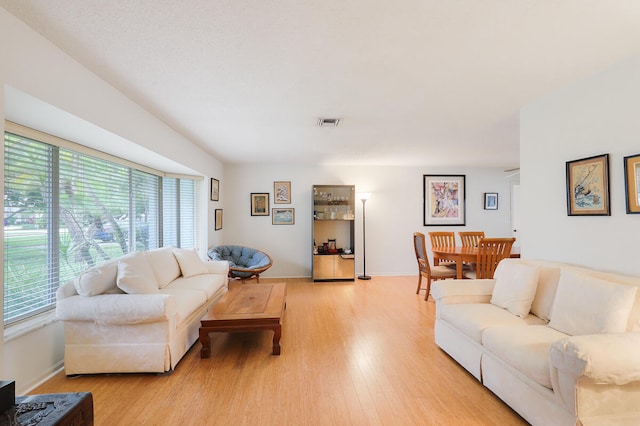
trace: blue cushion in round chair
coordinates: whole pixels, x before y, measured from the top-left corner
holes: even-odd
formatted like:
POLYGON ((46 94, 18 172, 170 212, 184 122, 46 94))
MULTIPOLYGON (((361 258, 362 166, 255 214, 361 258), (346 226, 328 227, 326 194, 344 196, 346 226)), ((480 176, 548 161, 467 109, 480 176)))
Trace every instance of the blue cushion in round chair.
POLYGON ((265 253, 255 249, 247 247, 235 245, 222 245, 213 247, 208 250, 208 255, 210 259, 228 261, 230 269, 229 276, 234 278, 247 279, 255 275, 259 282, 259 274, 272 266, 272 259, 265 253))

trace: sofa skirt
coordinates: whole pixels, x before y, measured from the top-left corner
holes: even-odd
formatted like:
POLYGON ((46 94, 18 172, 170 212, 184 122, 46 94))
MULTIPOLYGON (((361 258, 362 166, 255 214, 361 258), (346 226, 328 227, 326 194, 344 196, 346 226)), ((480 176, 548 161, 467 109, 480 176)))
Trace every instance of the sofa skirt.
POLYGON ((468 337, 445 321, 441 320, 436 320, 434 330, 436 344, 481 382, 482 380, 481 365, 482 347, 474 342, 468 337))

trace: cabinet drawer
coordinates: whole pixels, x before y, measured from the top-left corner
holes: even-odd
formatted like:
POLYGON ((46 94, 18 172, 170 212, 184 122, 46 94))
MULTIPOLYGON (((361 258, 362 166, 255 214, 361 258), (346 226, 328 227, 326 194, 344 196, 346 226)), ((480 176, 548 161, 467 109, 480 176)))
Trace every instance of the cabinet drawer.
POLYGON ((313 261, 313 279, 330 279, 334 278, 334 258, 337 256, 327 255, 315 255, 313 261))
POLYGON ((345 259, 340 256, 335 256, 335 269, 334 273, 336 279, 352 279, 355 277, 354 258, 349 258, 345 259))

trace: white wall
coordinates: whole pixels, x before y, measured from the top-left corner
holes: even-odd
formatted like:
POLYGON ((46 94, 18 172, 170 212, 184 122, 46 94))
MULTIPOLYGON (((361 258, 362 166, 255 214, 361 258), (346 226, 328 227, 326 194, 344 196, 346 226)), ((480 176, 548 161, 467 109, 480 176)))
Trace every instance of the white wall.
POLYGON ((588 79, 579 82, 526 106, 521 112, 521 186, 522 190, 521 235, 523 257, 556 260, 634 275, 640 275, 639 249, 640 227, 640 215, 626 214, 623 157, 640 153, 640 57, 636 57, 588 79), (567 216, 565 162, 606 153, 610 154, 610 174, 611 216, 567 216))
MULTIPOLYGON (((201 199, 208 200, 209 177, 223 178, 223 166, 219 161, 180 135, 129 99, 123 94, 86 69, 0 7, 0 95, 0 133, 4 134, 4 120, 9 119, 114 154, 126 157, 141 164, 156 167, 158 163, 167 165, 168 171, 196 173, 205 177, 201 189, 201 199), (63 120, 65 125, 56 129, 63 120), (67 121, 70 117, 74 118, 73 123, 67 121), (103 138, 108 133, 108 143, 103 138), (49 120, 52 116, 61 120, 49 120), (89 135, 90 140, 83 139, 89 135)), ((24 392, 62 364, 63 343, 62 328, 59 323, 45 323, 42 327, 6 341, 0 338, 0 378, 16 380, 17 394, 24 392)), ((200 237, 202 249, 222 241, 222 232, 212 233, 213 223, 201 222, 200 237)), ((212 221, 214 208, 222 203, 205 202, 201 207, 202 216, 212 221)), ((4 238, 3 231, 0 227, 0 237, 4 238)), ((4 254, 0 245, 0 256, 4 254)))
MULTIPOLYGON (((412 232, 479 230, 484 230, 488 236, 510 237, 510 181, 501 169, 469 169, 401 167, 300 166, 277 165, 227 165, 223 184, 225 199, 224 222, 225 244, 246 245, 269 252, 275 265, 263 275, 269 277, 311 277, 312 227, 312 185, 317 184, 356 184, 356 192, 370 192, 371 196, 366 203, 366 272, 370 275, 418 275, 412 243, 412 232), (466 226, 442 227, 423 227, 423 174, 466 174, 466 226), (273 208, 273 181, 292 181, 292 205, 277 204, 277 207, 295 207, 295 225, 271 225, 271 216, 250 216, 250 192, 270 192, 271 209, 273 208), (499 192, 499 210, 483 210, 483 192, 499 192)), ((356 200, 355 253, 362 253, 362 202, 356 200)), ((356 256, 356 272, 362 274, 362 258, 356 256)))

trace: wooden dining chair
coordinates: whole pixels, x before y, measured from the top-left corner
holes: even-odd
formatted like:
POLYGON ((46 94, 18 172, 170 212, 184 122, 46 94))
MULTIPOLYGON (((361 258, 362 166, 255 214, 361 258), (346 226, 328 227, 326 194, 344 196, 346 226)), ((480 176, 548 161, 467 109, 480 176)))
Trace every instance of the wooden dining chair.
POLYGON ((456 278, 456 270, 443 265, 435 266, 431 267, 427 256, 425 240, 425 235, 416 231, 413 236, 414 249, 419 269, 419 276, 416 294, 419 294, 422 287, 422 277, 424 276, 427 281, 425 300, 428 300, 430 292, 431 281, 434 280, 449 278, 456 278))
POLYGON ((463 275, 465 278, 480 279, 489 279, 493 278, 495 270, 498 264, 502 259, 510 257, 511 249, 516 238, 483 238, 478 241, 478 250, 475 269, 464 272, 463 275))
MULTIPOLYGON (((460 238, 463 247, 477 247, 479 239, 486 237, 484 231, 459 231, 458 234, 460 238)), ((464 267, 468 268, 475 269, 477 263, 473 262, 465 262, 464 267)))
POLYGON ((482 231, 468 231, 464 232, 458 232, 463 247, 476 247, 480 238, 485 238, 485 233, 482 231))
MULTIPOLYGON (((428 232, 432 249, 433 247, 455 247, 455 233, 453 232, 439 231, 441 232, 428 232)), ((456 264, 454 261, 446 260, 434 260, 434 265, 439 266, 446 266, 455 268, 456 264)))

